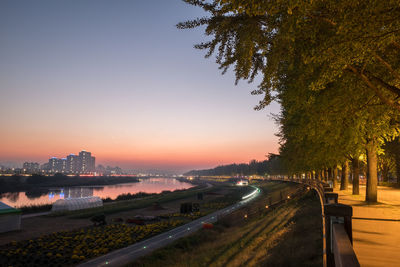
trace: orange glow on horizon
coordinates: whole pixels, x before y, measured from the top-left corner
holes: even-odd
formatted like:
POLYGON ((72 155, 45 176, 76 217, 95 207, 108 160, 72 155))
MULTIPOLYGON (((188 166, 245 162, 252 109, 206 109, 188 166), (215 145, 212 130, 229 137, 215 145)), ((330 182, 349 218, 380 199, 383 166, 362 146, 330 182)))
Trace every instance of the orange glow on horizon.
POLYGON ((96 165, 100 164, 109 165, 113 164, 126 168, 137 168, 141 166, 148 168, 151 166, 158 167, 171 167, 182 166, 182 168, 211 167, 224 164, 248 162, 252 159, 260 160, 264 160, 267 153, 277 151, 277 146, 272 142, 265 141, 261 143, 259 140, 239 143, 215 144, 214 142, 207 146, 202 144, 168 144, 156 146, 147 146, 147 144, 140 146, 126 144, 125 146, 112 146, 111 144, 92 142, 91 146, 79 146, 74 144, 74 142, 60 142, 56 139, 45 143, 38 143, 28 139, 21 141, 9 140, 3 144, 0 153, 0 160, 31 161, 36 161, 43 163, 53 156, 61 158, 66 156, 72 153, 76 154, 83 149, 92 153, 96 158, 96 165))

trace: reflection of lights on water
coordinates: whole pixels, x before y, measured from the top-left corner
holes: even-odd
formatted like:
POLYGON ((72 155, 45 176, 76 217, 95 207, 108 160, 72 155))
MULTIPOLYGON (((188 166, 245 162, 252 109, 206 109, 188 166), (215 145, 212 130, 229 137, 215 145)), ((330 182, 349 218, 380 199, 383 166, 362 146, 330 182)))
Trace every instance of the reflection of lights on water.
MULTIPOLYGON (((111 197, 109 198, 115 199, 118 195, 126 193, 134 194, 142 191, 148 193, 160 193, 164 190, 172 191, 177 190, 185 189, 193 187, 193 185, 185 183, 175 179, 163 178, 156 178, 154 183, 149 183, 149 179, 143 179, 143 183, 133 183, 114 185, 90 186, 79 186, 71 188, 69 187, 65 187, 51 188, 44 194, 39 197, 31 198, 27 199, 23 196, 18 199, 18 196, 12 201, 3 197, 1 201, 12 202, 11 205, 21 206, 26 205, 32 205, 44 203, 50 204, 59 199, 63 199, 76 197, 93 196, 98 196, 104 198, 111 197)), ((24 194, 22 191, 19 195, 24 194)))

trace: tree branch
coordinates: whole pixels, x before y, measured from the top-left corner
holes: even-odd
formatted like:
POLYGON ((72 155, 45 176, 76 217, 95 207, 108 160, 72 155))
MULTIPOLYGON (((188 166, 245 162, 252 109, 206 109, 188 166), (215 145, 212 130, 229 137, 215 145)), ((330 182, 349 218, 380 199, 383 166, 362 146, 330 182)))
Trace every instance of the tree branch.
POLYGON ((337 24, 336 22, 332 21, 332 20, 321 16, 310 14, 308 14, 311 18, 316 19, 318 19, 328 23, 329 24, 333 26, 336 26, 337 24))
POLYGON ((399 49, 400 49, 400 44, 398 42, 394 41, 392 41, 392 44, 399 49))
POLYGON ((374 57, 384 65, 396 78, 400 80, 400 76, 398 72, 392 68, 392 66, 386 61, 381 57, 375 53, 374 52, 374 57))
POLYGON ((365 82, 368 87, 372 89, 381 100, 382 101, 389 106, 399 111, 400 111, 400 105, 394 101, 384 96, 380 90, 369 80, 367 76, 357 70, 354 66, 350 65, 347 65, 347 68, 352 72, 357 75, 365 82))
POLYGON ((387 89, 393 93, 396 94, 397 97, 400 97, 400 88, 397 87, 389 84, 381 79, 381 78, 375 76, 369 72, 367 71, 362 71, 359 73, 366 74, 367 77, 368 75, 368 78, 373 80, 380 84, 383 87, 387 89))

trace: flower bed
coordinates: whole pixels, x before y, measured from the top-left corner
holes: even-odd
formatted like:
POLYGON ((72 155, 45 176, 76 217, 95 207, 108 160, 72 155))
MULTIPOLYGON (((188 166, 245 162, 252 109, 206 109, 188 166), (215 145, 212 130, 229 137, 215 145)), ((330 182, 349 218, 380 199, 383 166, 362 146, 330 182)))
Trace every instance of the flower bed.
POLYGON ((103 226, 85 228, 78 230, 54 233, 49 235, 45 235, 35 239, 11 243, 0 247, 0 266, 11 266, 15 265, 38 266, 62 266, 74 264, 87 259, 99 256, 113 250, 125 247, 148 237, 165 231, 185 223, 181 220, 171 220, 141 225, 114 224, 103 226))
POLYGON ((175 213, 165 214, 159 217, 164 218, 187 218, 191 220, 193 220, 197 219, 206 215, 208 213, 202 212, 194 212, 190 213, 186 213, 188 214, 182 213, 175 213))

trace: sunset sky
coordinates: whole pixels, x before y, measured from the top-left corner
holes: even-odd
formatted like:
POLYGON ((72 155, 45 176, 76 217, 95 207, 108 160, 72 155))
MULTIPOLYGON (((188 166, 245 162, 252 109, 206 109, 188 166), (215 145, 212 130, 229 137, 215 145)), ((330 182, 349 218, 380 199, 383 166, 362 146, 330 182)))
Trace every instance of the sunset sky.
POLYGON ((268 152, 278 152, 277 127, 269 114, 280 112, 277 103, 260 112, 252 110, 261 97, 249 95, 258 83, 250 84, 242 81, 235 87, 232 71, 222 76, 214 58, 204 59, 205 51, 194 50, 193 45, 206 39, 201 30, 178 30, 175 26, 178 22, 206 15, 199 9, 188 5, 179 0, 117 1, 25 1, 1 0, 0 8, 0 164, 13 162, 20 165, 25 161, 37 161, 44 164, 50 156, 62 157, 84 149, 93 153, 96 158, 96 164, 117 165, 126 169, 152 169, 184 171, 191 169, 208 168, 221 164, 247 162, 252 159, 263 160, 268 152))

